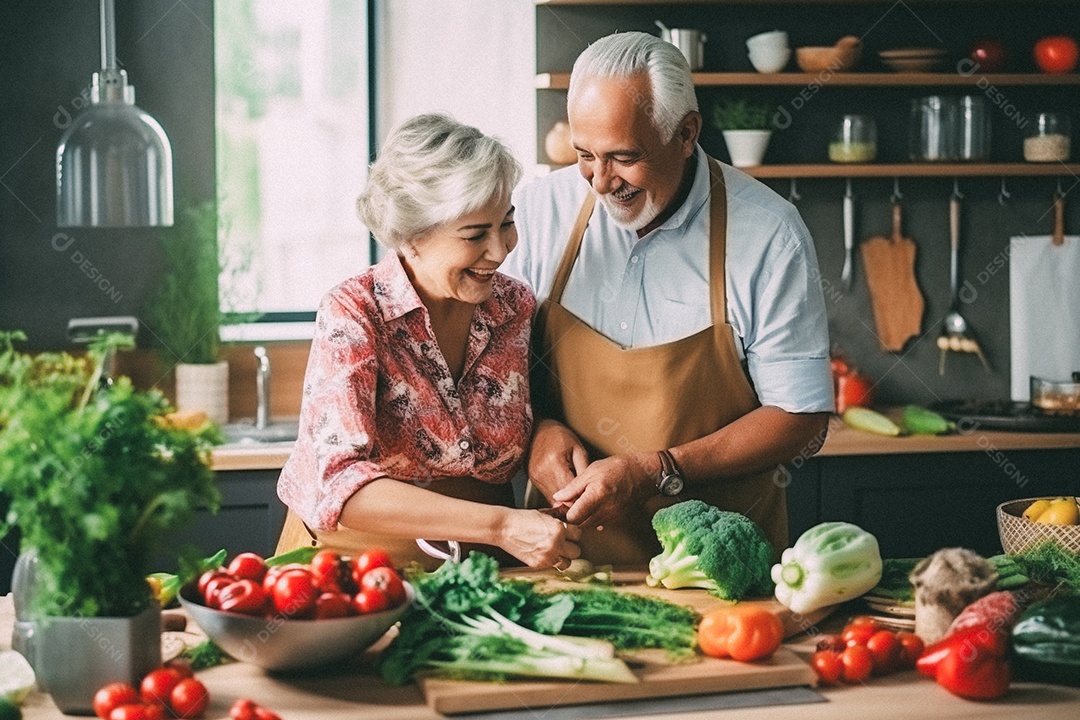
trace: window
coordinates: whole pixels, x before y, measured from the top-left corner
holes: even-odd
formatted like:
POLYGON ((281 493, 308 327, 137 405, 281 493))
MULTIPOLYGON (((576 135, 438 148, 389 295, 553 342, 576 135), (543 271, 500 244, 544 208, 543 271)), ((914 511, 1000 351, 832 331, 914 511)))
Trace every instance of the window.
POLYGON ((359 0, 230 0, 215 4, 215 47, 218 198, 221 216, 219 239, 224 262, 221 284, 222 308, 229 312, 270 314, 311 319, 320 299, 333 286, 367 267, 373 258, 367 231, 355 215, 354 200, 365 181, 369 154, 368 47, 367 1, 359 0))

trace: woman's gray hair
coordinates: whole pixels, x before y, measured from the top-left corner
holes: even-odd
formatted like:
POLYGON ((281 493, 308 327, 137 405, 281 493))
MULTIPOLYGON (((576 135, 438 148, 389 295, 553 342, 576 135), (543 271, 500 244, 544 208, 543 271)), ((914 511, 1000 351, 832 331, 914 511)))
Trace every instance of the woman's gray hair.
POLYGON ((499 201, 508 200, 522 173, 522 168, 504 144, 473 127, 462 124, 445 114, 423 114, 404 121, 391 131, 377 160, 370 166, 368 183, 357 199, 357 210, 362 221, 382 245, 397 250, 435 227, 499 201))
POLYGON ((646 72, 652 97, 637 99, 644 103, 654 125, 666 143, 674 137, 680 123, 689 112, 699 110, 688 61, 675 46, 655 36, 640 32, 623 32, 606 36, 589 45, 575 61, 569 82, 568 102, 574 98, 582 81, 588 78, 624 78, 646 72))

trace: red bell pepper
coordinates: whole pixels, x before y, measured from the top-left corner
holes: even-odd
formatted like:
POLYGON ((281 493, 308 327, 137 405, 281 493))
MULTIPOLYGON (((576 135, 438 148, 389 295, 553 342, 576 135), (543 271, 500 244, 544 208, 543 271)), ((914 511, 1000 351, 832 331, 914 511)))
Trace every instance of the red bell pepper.
POLYGON ((933 678, 945 689, 961 697, 979 700, 995 699, 1003 696, 1009 687, 1011 676, 1007 660, 1008 634, 997 627, 983 624, 958 630, 928 647, 917 661, 916 668, 922 674, 933 678))

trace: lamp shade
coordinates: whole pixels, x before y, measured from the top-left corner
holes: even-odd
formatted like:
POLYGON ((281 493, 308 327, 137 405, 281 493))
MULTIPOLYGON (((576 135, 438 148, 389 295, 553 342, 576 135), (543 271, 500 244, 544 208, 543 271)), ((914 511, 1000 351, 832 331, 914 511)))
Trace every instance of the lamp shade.
POLYGON ((57 224, 61 227, 102 227, 169 226, 173 223, 172 152, 167 136, 157 121, 132 103, 122 100, 114 102, 91 102, 73 121, 60 140, 57 151, 57 224))

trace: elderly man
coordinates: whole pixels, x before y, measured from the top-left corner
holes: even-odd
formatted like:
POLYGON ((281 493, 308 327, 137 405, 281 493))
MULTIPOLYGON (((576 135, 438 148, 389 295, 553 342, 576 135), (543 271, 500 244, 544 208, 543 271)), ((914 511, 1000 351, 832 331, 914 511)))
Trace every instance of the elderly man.
POLYGON ((707 156, 697 143, 702 125, 688 64, 675 47, 645 33, 619 33, 599 39, 574 64, 568 96, 568 118, 579 163, 522 188, 515 197, 521 244, 507 271, 529 283, 541 302, 534 327, 537 422, 528 467, 530 482, 568 522, 583 526, 582 555, 595 562, 642 563, 660 550, 649 521, 658 508, 692 496, 747 515, 762 527, 777 552, 788 545, 785 494, 778 464, 821 447, 833 403, 826 316, 812 240, 795 209, 763 184, 707 156))

